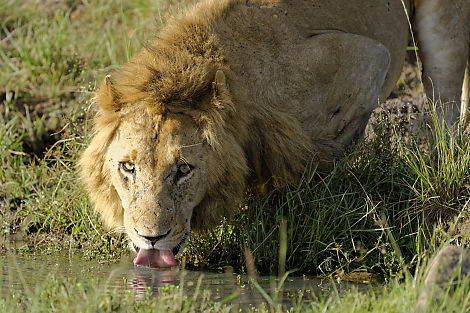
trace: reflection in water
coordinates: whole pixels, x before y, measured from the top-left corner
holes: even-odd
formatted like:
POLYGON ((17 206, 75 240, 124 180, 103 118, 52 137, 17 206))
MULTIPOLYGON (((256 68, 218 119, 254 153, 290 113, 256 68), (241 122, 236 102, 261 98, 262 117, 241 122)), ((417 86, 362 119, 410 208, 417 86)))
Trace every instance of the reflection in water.
MULTIPOLYGON (((122 270, 127 272, 128 282, 128 286, 135 290, 137 297, 142 297, 149 288, 153 295, 157 297, 162 290, 162 287, 175 286, 181 290, 184 294, 193 295, 206 290, 210 290, 210 301, 220 301, 243 306, 259 304, 261 302, 268 302, 277 297, 277 303, 282 302, 289 303, 301 293, 305 295, 322 292, 327 293, 334 289, 340 291, 351 288, 352 284, 333 284, 331 281, 312 278, 300 277, 289 277, 283 281, 276 277, 257 277, 255 285, 248 276, 234 274, 229 271, 225 273, 217 273, 182 270, 178 268, 166 269, 154 269, 137 266, 133 268, 123 267, 122 270)), ((125 272, 114 274, 120 278, 125 272)))
MULTIPOLYGON (((106 290, 116 291, 123 294, 133 291, 138 298, 143 297, 150 290, 153 295, 158 297, 165 287, 174 286, 181 292, 188 295, 201 294, 209 300, 226 302, 236 306, 242 306, 253 305, 268 301, 277 297, 277 302, 289 302, 301 292, 305 295, 311 293, 328 292, 334 289, 339 291, 351 289, 351 284, 334 284, 328 281, 298 277, 289 277, 283 282, 274 277, 258 277, 254 285, 248 276, 234 274, 230 272, 218 273, 191 271, 174 268, 162 270, 143 267, 133 265, 131 260, 124 259, 121 264, 101 264, 97 262, 83 261, 79 255, 75 254, 56 253, 51 255, 16 255, 7 253, 6 255, 0 255, 0 293, 18 288, 28 289, 44 282, 47 277, 52 274, 57 277, 66 277, 79 280, 87 280, 92 279, 102 282, 106 290)), ((368 288, 366 284, 362 288, 368 288)))
POLYGON ((132 288, 136 293, 137 296, 143 296, 147 289, 150 289, 153 295, 158 295, 158 290, 162 287, 177 285, 179 282, 178 277, 179 279, 180 272, 179 268, 174 268, 162 270, 148 268, 140 266, 134 266, 134 268, 128 270, 127 277, 128 275, 128 286, 132 288))

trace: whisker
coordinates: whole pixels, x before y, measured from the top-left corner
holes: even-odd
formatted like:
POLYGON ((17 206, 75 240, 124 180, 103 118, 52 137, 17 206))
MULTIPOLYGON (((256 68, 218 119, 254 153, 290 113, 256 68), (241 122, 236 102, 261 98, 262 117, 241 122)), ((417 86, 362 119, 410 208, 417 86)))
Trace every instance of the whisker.
POLYGON ((196 146, 201 145, 202 145, 202 142, 198 143, 189 145, 180 146, 179 148, 181 149, 182 148, 187 148, 196 146))

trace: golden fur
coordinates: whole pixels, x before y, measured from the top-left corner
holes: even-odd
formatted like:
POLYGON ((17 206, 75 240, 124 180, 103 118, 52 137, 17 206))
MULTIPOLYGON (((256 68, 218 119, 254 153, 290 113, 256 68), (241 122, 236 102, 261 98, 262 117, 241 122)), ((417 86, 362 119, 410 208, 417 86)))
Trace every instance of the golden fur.
POLYGON ((301 176, 305 166, 313 158, 319 166, 328 166, 361 133, 379 97, 387 97, 399 76, 408 40, 408 26, 401 1, 361 0, 352 3, 336 0, 321 1, 277 0, 208 0, 200 3, 186 13, 173 18, 152 43, 121 68, 108 75, 94 98, 99 107, 94 123, 95 135, 79 161, 81 175, 96 209, 109 227, 124 227, 137 246, 147 247, 140 235, 157 235, 166 232, 169 224, 179 231, 157 249, 172 249, 189 234, 189 219, 194 229, 202 230, 217 224, 222 216, 231 216, 248 186, 268 182, 276 187, 295 182, 301 176), (191 176, 181 176, 178 168, 182 162, 192 166, 191 176), (131 175, 122 171, 123 161, 136 166, 131 175), (371 2, 378 5, 377 12, 362 14, 371 2), (171 175, 180 175, 173 180, 166 182, 171 175), (376 21, 381 18, 382 28, 376 21))

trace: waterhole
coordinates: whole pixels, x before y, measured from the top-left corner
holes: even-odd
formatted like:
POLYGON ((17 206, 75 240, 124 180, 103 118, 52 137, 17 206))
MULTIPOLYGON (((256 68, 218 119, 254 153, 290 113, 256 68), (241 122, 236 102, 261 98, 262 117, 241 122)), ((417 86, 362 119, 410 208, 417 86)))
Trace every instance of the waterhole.
POLYGON ((23 254, 5 253, 0 256, 0 292, 4 294, 19 289, 30 290, 45 282, 48 277, 69 278, 80 281, 93 280, 99 282, 99 286, 105 290, 125 294, 132 292, 138 297, 142 296, 150 289, 153 296, 158 297, 160 291, 167 286, 176 286, 183 289, 185 293, 192 294, 197 291, 210 291, 211 300, 234 303, 245 306, 255 305, 269 300, 265 297, 276 297, 278 302, 289 303, 302 292, 304 300, 310 295, 323 293, 342 292, 355 288, 370 288, 367 284, 338 283, 331 280, 305 277, 289 276, 283 281, 276 277, 264 276, 256 277, 255 281, 246 275, 240 275, 228 271, 219 273, 184 270, 177 268, 165 270, 134 266, 132 262, 132 256, 125 257, 117 264, 101 264, 96 261, 84 261, 82 255, 71 253, 37 254, 23 254))

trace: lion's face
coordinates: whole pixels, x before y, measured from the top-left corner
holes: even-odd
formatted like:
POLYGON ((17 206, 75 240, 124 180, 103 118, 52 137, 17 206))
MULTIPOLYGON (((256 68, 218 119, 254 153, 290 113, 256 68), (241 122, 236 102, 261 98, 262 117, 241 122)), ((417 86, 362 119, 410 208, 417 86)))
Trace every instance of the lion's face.
POLYGON ((121 121, 109 146, 105 162, 110 176, 110 180, 121 200, 124 213, 124 224, 125 230, 135 247, 147 250, 154 249, 172 251, 174 255, 182 251, 190 230, 190 223, 194 207, 201 202, 206 191, 207 149, 193 120, 183 114, 170 114, 164 118, 151 118, 144 109, 122 113, 121 121))
MULTIPOLYGON (((227 121, 235 112, 223 71, 219 70, 215 73, 213 81, 196 80, 203 85, 189 95, 184 92, 165 93, 162 86, 155 89, 159 92, 148 94, 145 84, 139 87, 133 80, 122 74, 139 72, 127 70, 116 74, 115 82, 107 75, 94 99, 99 106, 95 119, 95 134, 87 149, 83 153, 79 161, 80 177, 86 187, 92 203, 106 225, 126 232, 139 254, 133 263, 153 267, 166 267, 178 264, 174 256, 181 252, 191 229, 203 231, 217 225, 223 217, 231 217, 244 192, 249 169, 242 142, 248 135, 246 131, 227 121), (181 95, 196 98, 192 101, 179 99, 181 95), (161 94, 173 94, 178 96, 162 98, 161 94)), ((249 123, 242 115, 237 114, 237 124, 249 123)))

